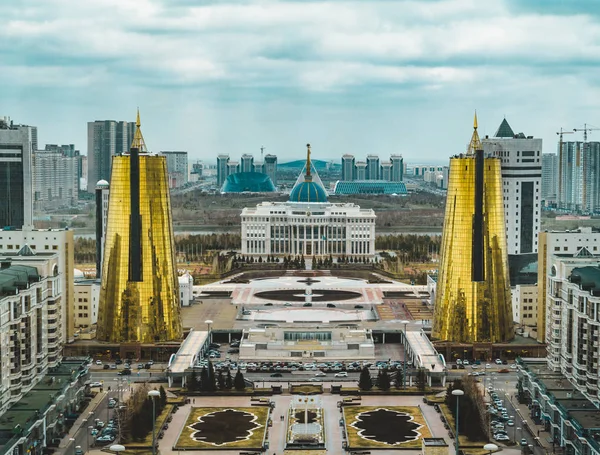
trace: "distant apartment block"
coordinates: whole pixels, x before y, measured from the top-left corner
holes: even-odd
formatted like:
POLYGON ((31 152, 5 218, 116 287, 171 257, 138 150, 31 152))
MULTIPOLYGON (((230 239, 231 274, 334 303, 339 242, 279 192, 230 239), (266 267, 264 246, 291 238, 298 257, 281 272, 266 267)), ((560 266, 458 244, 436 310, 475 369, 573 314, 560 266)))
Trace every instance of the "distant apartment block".
POLYGON ((558 190, 558 155, 551 153, 544 153, 542 156, 542 182, 541 187, 542 196, 541 198, 543 203, 547 206, 556 206, 558 190))
POLYGON ((88 161, 88 169, 87 192, 94 193, 97 181, 104 180, 110 182, 110 178, 112 165, 112 157, 119 154, 128 153, 132 143, 135 131, 135 122, 107 120, 99 120, 92 122, 88 122, 88 149, 87 153, 88 161))
POLYGON ((567 211, 589 213, 600 213, 600 142, 584 142, 574 141, 572 142, 563 142, 558 155, 558 208, 567 211))
POLYGON ((270 177, 273 184, 277 186, 278 168, 278 160, 276 155, 270 154, 265 154, 262 162, 255 162, 252 154, 242 154, 240 161, 231 161, 229 155, 223 153, 217 157, 217 185, 219 189, 223 187, 223 185, 229 176, 233 174, 245 172, 255 172, 265 174, 270 177))
POLYGON ((33 151, 33 180, 34 196, 33 201, 35 210, 40 210, 74 207, 77 203, 79 188, 79 157, 74 155, 74 149, 69 146, 50 146, 43 150, 33 151))
POLYGON ((356 161, 355 155, 349 154, 344 154, 341 160, 342 176, 341 180, 346 182, 370 180, 375 181, 402 182, 404 175, 404 163, 401 155, 392 155, 389 161, 381 162, 379 156, 371 154, 367 155, 366 161, 356 161))
POLYGON ((162 151, 161 153, 166 156, 168 179, 169 188, 178 188, 188 183, 188 152, 184 151, 162 151))

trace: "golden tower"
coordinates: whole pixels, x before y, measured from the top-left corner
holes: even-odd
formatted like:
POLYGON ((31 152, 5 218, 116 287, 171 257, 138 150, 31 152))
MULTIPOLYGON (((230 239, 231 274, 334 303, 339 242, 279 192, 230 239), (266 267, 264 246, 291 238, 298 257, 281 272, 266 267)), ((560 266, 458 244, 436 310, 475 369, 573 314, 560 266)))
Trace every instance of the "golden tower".
POLYGON ((135 136, 129 154, 113 157, 102 280, 100 295, 97 336, 99 340, 111 342, 135 342, 148 343, 182 339, 182 328, 180 315, 178 277, 176 273, 171 209, 165 156, 148 154, 140 127, 140 119, 138 110, 135 136))
POLYGON ((475 342, 502 342, 514 338, 504 215, 501 169, 500 158, 484 157, 477 130, 477 119, 475 115, 473 135, 466 155, 457 156, 450 159, 449 179, 441 251, 441 260, 437 284, 432 335, 435 340, 470 343, 475 342))

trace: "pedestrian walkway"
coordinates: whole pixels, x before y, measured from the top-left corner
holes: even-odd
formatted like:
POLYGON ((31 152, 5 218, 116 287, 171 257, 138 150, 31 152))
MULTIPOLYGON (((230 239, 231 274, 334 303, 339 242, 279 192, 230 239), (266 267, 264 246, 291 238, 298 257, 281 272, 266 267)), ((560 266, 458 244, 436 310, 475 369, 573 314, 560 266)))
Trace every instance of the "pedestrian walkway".
POLYGON ((556 452, 556 447, 554 447, 550 439, 550 434, 544 430, 544 425, 537 425, 530 416, 530 412, 528 406, 525 404, 518 403, 516 397, 511 399, 513 404, 521 422, 525 422, 524 430, 528 431, 534 438, 538 446, 540 446, 547 453, 556 452))
POLYGON ((71 439, 75 439, 75 437, 82 427, 87 430, 87 426, 91 424, 87 420, 95 417, 97 408, 106 397, 106 393, 97 393, 95 397, 90 402, 90 403, 84 412, 79 416, 70 429, 68 433, 61 441, 56 453, 60 455, 66 452, 69 447, 72 443, 71 439))

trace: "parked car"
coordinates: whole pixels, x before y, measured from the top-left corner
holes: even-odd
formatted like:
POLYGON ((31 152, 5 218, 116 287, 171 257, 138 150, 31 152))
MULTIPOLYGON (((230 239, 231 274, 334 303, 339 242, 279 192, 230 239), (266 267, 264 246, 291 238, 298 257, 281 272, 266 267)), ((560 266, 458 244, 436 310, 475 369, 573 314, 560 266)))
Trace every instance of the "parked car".
POLYGON ((231 348, 227 350, 227 353, 239 353, 239 348, 231 348))
POLYGON ((90 385, 91 388, 98 387, 102 387, 102 383, 100 382, 92 382, 90 385))
POLYGON ((96 439, 96 442, 105 443, 109 443, 114 441, 115 439, 116 438, 112 435, 103 435, 105 436, 101 436, 96 439))
POLYGON ((362 309, 365 308, 361 305, 356 305, 355 304, 354 309, 362 309))
POLYGON ((96 360, 95 363, 97 365, 102 365, 102 361, 100 360, 96 360))
POLYGON ((336 308, 336 305, 331 303, 329 303, 325 306, 328 308, 336 308))
POLYGON ((103 369, 106 370, 110 369, 110 365, 108 364, 104 364, 103 369))
POLYGON ((81 446, 77 445, 79 446, 75 446, 74 454, 77 455, 83 455, 84 453, 81 446))
POLYGON ((313 306, 312 303, 308 302, 307 302, 303 304, 303 307, 311 307, 313 306))
POLYGON ((495 362, 497 365, 502 365, 502 360, 500 359, 496 359, 495 362))
POLYGON ((123 363, 124 362, 120 359, 116 359, 115 362, 116 365, 119 365, 123 363))
POLYGON ((315 374, 315 377, 326 377, 327 375, 327 374, 321 371, 320 371, 315 374))
POLYGON ((520 442, 520 445, 523 446, 527 446, 528 444, 527 440, 524 438, 522 438, 520 442))
POLYGON ((120 376, 131 375, 131 370, 129 369, 125 369, 116 374, 120 376))
POLYGON ((115 364, 111 364, 110 367, 110 369, 117 369, 117 365, 115 364))
POLYGON ((140 363, 141 364, 138 364, 137 368, 140 369, 144 369, 144 364, 140 363))

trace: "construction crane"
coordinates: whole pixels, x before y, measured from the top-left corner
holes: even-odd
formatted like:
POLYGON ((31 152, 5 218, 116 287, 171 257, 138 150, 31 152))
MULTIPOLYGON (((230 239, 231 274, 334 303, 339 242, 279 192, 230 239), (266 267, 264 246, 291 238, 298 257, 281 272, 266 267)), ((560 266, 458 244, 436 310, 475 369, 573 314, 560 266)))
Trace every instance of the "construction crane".
POLYGON ((264 162, 263 155, 265 147, 263 146, 262 145, 260 149, 261 151, 261 162, 264 162))
POLYGON ((563 131, 563 128, 561 127, 559 132, 555 133, 559 136, 559 149, 558 154, 559 174, 558 191, 557 198, 560 205, 560 200, 562 193, 563 188, 562 173, 562 166, 563 161, 562 157, 563 151, 563 134, 574 134, 574 131, 563 131))
POLYGON ((588 131, 600 130, 600 128, 594 127, 588 128, 587 124, 584 123, 584 128, 582 129, 573 129, 573 132, 577 132, 582 131, 584 132, 584 143, 587 143, 587 137, 588 131))

